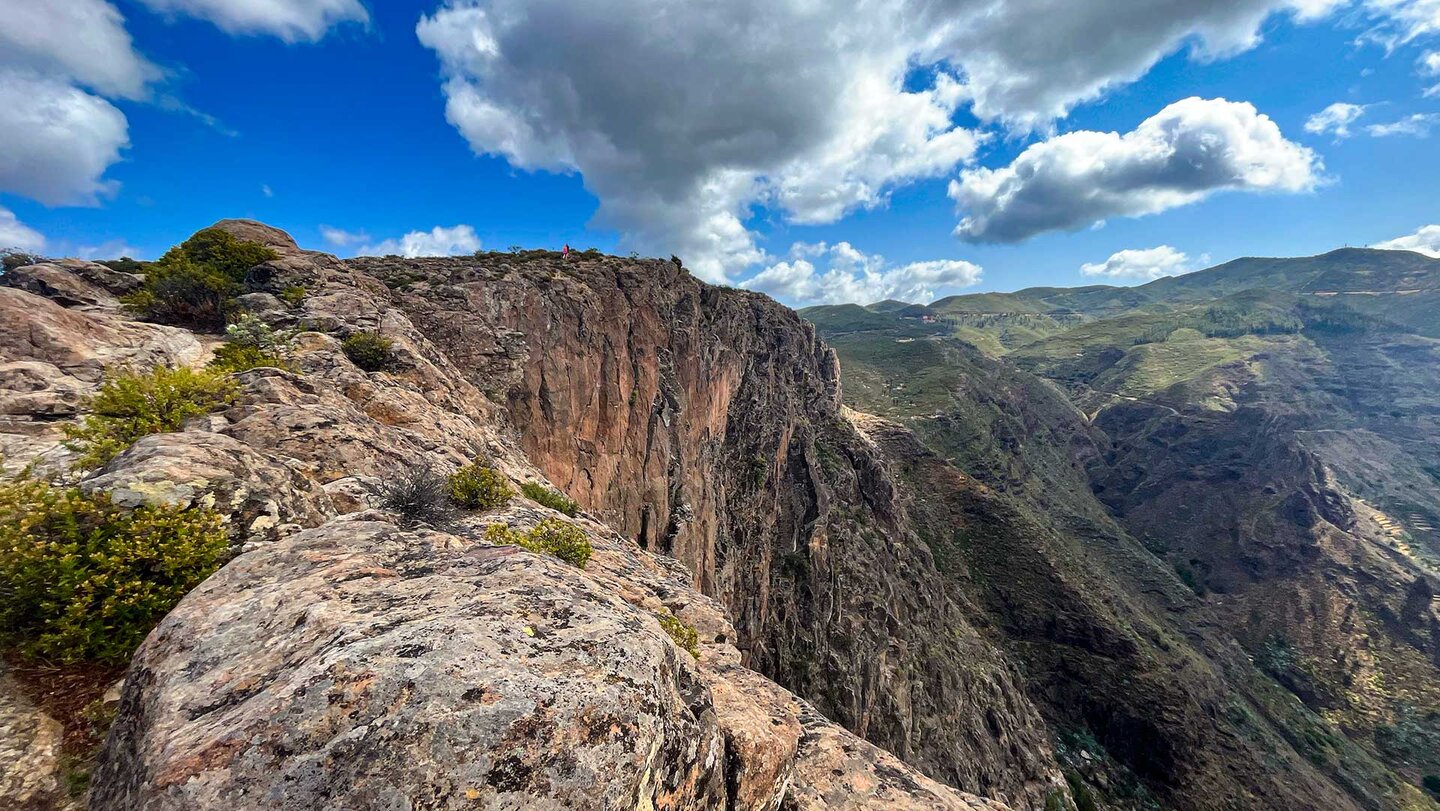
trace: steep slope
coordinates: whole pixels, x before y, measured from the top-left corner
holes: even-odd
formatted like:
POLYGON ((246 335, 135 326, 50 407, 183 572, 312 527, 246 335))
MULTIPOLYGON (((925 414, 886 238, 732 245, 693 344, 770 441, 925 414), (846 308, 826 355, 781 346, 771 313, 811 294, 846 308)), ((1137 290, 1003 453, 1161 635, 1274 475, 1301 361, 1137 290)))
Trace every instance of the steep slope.
MULTIPOLYGON (((847 396, 857 407, 901 421, 908 430, 880 421, 867 428, 897 467, 919 528, 954 584, 983 608, 993 635, 1024 663, 1030 689, 1060 735, 1062 760, 1107 801, 1124 807, 1145 807, 1143 796, 1116 788, 1139 782, 1170 808, 1219 808, 1242 796, 1245 807, 1425 807, 1416 785, 1426 770, 1415 757, 1392 758, 1362 735, 1357 746, 1339 730, 1350 731, 1320 704, 1301 705, 1241 651, 1257 652, 1239 604, 1216 606, 1216 595, 1199 598, 1176 575, 1195 577, 1184 557, 1166 555, 1158 544, 1200 526, 1240 519, 1228 499, 1269 486, 1296 499, 1317 491, 1313 479, 1283 480, 1286 453, 1233 426, 1215 426, 1216 433, 1234 432, 1227 453, 1247 444, 1253 470, 1266 471, 1275 452, 1274 482, 1226 482, 1223 453, 1205 463, 1175 448, 1199 430, 1173 407, 1120 397, 1104 398, 1102 416, 1093 424, 1056 387, 949 338, 897 341, 892 331, 838 333, 830 339, 842 358, 847 396), (1118 409, 1173 421, 1169 431, 1142 434, 1117 430, 1118 409), (1141 524, 1115 500, 1113 476, 1139 470, 1123 491, 1154 509, 1141 524), (1191 481, 1192 490, 1163 501, 1152 498, 1168 482, 1191 481), (1074 759, 1076 749, 1091 750, 1100 760, 1074 759), (1098 774, 1096 761, 1121 767, 1098 774), (1198 493, 1222 493, 1206 501, 1194 501, 1198 493)), ((1430 627, 1413 616, 1429 600, 1411 588, 1416 576, 1391 569, 1393 596, 1360 605, 1332 571, 1314 561, 1300 562, 1314 595, 1362 611, 1413 612, 1394 626, 1430 627)), ((1104 357, 1097 363, 1070 362, 1068 373, 1096 379, 1127 353, 1101 337, 1120 328, 1098 320, 1080 327, 1104 357)), ((1215 559, 1228 558, 1216 535, 1187 545, 1215 559)), ((1407 669, 1391 671, 1390 680, 1424 671, 1409 653, 1407 669)), ((1419 723, 1423 740, 1424 710, 1406 717, 1407 731, 1419 723)), ((1389 632, 1376 638, 1424 652, 1389 632)), ((1435 707, 1429 697, 1410 697, 1411 708, 1435 707)), ((1273 514, 1274 506, 1258 504, 1245 515, 1273 514)), ((1336 562, 1362 582, 1367 570, 1336 562)), ((1055 351, 1057 363, 1074 357, 1074 351, 1055 351)), ((1274 548, 1293 546, 1276 536, 1274 548)))
POLYGON ((571 496, 648 549, 675 556, 695 574, 699 587, 728 607, 751 665, 811 701, 825 714, 951 785, 1038 808, 1060 783, 1043 725, 1002 658, 976 635, 913 531, 880 458, 840 415, 836 359, 807 323, 765 296, 705 286, 671 263, 579 257, 563 264, 554 253, 441 260, 358 259, 349 265, 383 280, 404 281, 395 299, 419 328, 496 401, 505 403, 528 456, 571 496))

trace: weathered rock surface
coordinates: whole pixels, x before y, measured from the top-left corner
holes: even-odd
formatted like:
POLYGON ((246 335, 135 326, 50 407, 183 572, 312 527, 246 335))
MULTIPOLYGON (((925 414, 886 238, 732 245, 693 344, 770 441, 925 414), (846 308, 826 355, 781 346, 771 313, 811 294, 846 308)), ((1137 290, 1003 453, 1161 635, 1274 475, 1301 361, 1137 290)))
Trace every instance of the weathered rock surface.
POLYGON ((118 305, 119 301, 104 288, 85 279, 80 274, 55 263, 42 263, 18 268, 0 275, 0 284, 29 292, 48 298, 65 307, 80 306, 96 306, 113 307, 118 305))
POLYGON ((83 490, 108 492, 116 503, 128 507, 144 505, 199 506, 212 507, 223 515, 237 544, 272 541, 298 528, 317 526, 336 513, 328 496, 319 485, 279 457, 268 457, 229 436, 197 430, 145 436, 83 482, 83 490))
POLYGON ((19 686, 8 673, 4 662, 0 660, 0 804, 7 808, 22 809, 43 808, 60 802, 60 788, 58 779, 63 731, 61 725, 26 698, 19 686))
MULTIPOLYGON (((628 602, 580 569, 511 547, 493 547, 443 533, 411 534, 379 522, 338 521, 247 552, 189 595, 144 644, 128 675, 118 720, 92 790, 91 808, 207 809, 221 807, 318 808, 777 808, 786 797, 841 797, 853 784, 864 789, 836 807, 901 808, 865 799, 915 797, 910 808, 999 808, 934 784, 808 711, 806 750, 850 749, 835 760, 795 759, 801 723, 782 706, 761 704, 747 694, 762 679, 734 665, 710 671, 707 660, 734 658, 733 648, 708 643, 698 663, 666 637, 653 614, 628 602)), ((604 554, 646 557, 639 549, 616 546, 604 554)))

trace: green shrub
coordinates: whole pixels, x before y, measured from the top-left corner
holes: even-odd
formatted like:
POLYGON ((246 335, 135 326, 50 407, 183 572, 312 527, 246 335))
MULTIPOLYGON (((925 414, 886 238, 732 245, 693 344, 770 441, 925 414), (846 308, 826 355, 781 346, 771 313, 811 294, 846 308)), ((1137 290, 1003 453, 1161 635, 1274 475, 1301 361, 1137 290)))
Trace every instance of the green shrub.
POLYGON ((67 448, 79 454, 75 467, 87 469, 103 466, 138 439, 149 434, 178 431, 188 419, 208 413, 226 405, 235 395, 235 383, 224 376, 210 370, 198 371, 187 368, 158 367, 145 374, 127 373, 108 378, 90 403, 91 413, 79 424, 65 428, 67 448))
POLYGON ((268 324, 253 315, 243 314, 226 328, 226 343, 217 348, 209 367, 223 373, 237 373, 260 367, 288 368, 288 364, 281 351, 283 340, 268 324))
POLYGON ((225 276, 185 260, 176 260, 169 262, 157 262, 146 275, 144 287, 122 298, 128 309, 147 320, 211 332, 220 331, 233 307, 233 300, 240 290, 240 285, 225 276))
POLYGON ((0 637, 24 654, 68 663, 83 660, 123 664, 154 626, 189 591, 218 568, 230 544, 219 513, 202 508, 142 507, 129 512, 113 504, 107 494, 88 494, 27 478, 0 482, 0 637))
POLYGON ((486 511, 498 509, 509 502, 514 493, 507 479, 495 469, 476 462, 462 468, 450 476, 448 482, 449 495, 453 501, 464 508, 486 511))
POLYGON ((578 504, 557 491, 547 487, 537 481, 528 481, 522 484, 521 489, 524 496, 540 504, 570 516, 575 516, 578 511, 578 504))
POLYGON ((521 533, 505 525, 496 524, 488 526, 484 537, 489 543, 516 545, 539 554, 548 554, 579 568, 584 568, 593 553, 593 548, 588 538, 580 528, 557 519, 547 517, 528 532, 521 533))
POLYGON ((662 614, 657 616, 661 626, 676 644, 695 658, 699 658, 698 633, 696 629, 670 614, 662 614))
POLYGON ((308 287, 296 285, 284 288, 278 295, 279 299, 292 308, 299 307, 308 296, 308 287))
POLYGON ((356 332, 344 339, 342 343, 342 348, 348 358, 359 368, 368 372, 376 372, 388 368, 393 361, 392 342, 379 334, 370 332, 356 332))
POLYGON ((1438 798, 1440 798, 1440 775, 1427 775, 1422 782, 1423 787, 1438 798))
POLYGON ((276 258, 275 252, 259 244, 240 240, 224 230, 212 227, 202 230, 169 251, 145 269, 145 287, 123 299, 131 310, 150 320, 216 332, 224 327, 227 316, 233 308, 233 299, 242 288, 246 273, 255 266, 276 258))

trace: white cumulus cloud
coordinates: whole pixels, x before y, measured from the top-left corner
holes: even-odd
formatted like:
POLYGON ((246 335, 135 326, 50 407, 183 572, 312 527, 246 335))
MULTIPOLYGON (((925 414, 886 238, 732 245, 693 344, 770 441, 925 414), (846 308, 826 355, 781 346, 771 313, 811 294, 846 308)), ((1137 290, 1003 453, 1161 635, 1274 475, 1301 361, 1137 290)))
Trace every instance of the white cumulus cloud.
POLYGON ((1413 251, 1440 259, 1440 225, 1432 225, 1421 227, 1414 233, 1372 245, 1371 247, 1380 249, 1413 251))
POLYGON ((1188 255, 1168 245, 1162 245, 1153 248, 1124 250, 1114 253, 1104 262, 1082 264, 1081 269, 1082 275, 1102 277, 1113 279, 1149 281, 1163 277, 1179 275, 1195 270, 1188 255))
POLYGON ((792 306, 807 306, 816 304, 869 303, 890 298, 913 302, 927 303, 939 297, 979 282, 983 269, 972 263, 959 260, 933 260, 894 266, 878 255, 865 254, 846 242, 832 244, 822 243, 795 243, 787 260, 773 264, 742 283, 741 287, 764 292, 792 306))
POLYGON ((333 27, 346 22, 369 23, 369 14, 360 0, 141 0, 148 8, 164 14, 181 14, 207 20, 228 33, 271 35, 288 42, 318 41, 333 27))
MULTIPOLYGON (((620 230, 623 244, 651 253, 678 252, 698 274, 712 281, 732 281, 767 258, 746 224, 761 210, 796 223, 830 223, 856 210, 884 204, 892 190, 969 165, 991 126, 1044 133, 1076 106, 1141 77, 1160 60, 1181 51, 1196 61, 1221 60, 1256 46, 1267 24, 1279 17, 1305 23, 1358 4, 1375 24, 1396 25, 1429 0, 1118 0, 1108 3, 1043 0, 738 0, 699 6, 687 0, 612 0, 598 4, 562 0, 445 0, 441 9, 420 19, 416 34, 440 59, 447 118, 477 153, 502 157, 519 169, 578 173, 600 202, 595 224, 620 230), (968 106, 983 131, 955 125, 955 113, 968 106)), ((1281 138, 1282 162, 1294 157, 1281 138)))
POLYGON ((0 0, 0 69, 27 73, 78 84, 106 96, 135 99, 148 95, 148 85, 162 77, 162 71, 135 50, 121 14, 113 5, 103 0, 0 0))
POLYGON ((1320 182, 1321 162, 1311 150, 1286 140, 1276 124, 1248 103, 1190 98, 1170 105, 1128 133, 1080 131, 1060 135, 1026 148, 1008 167, 965 170, 950 186, 950 194, 964 215, 955 234, 971 242, 1017 242, 1046 231, 1080 229, 1114 216, 1144 216, 1201 200, 1221 190, 1296 192, 1312 189, 1320 182))
MULTIPOLYGON (((368 256, 400 255, 409 258, 419 257, 452 256, 475 253, 482 245, 472 226, 463 224, 450 227, 437 226, 428 231, 411 231, 397 239, 387 239, 372 245, 365 245, 355 249, 355 255, 368 256)), ((322 228, 322 236, 333 245, 344 245, 355 236, 335 229, 322 228), (340 242, 335 239, 347 240, 340 242)))
POLYGON ((12 249, 28 252, 38 252, 46 246, 46 238, 39 232, 21 222, 13 212, 6 208, 0 206, 0 251, 12 249))
POLYGON ((0 132, 4 132, 4 147, 0 149, 0 189, 33 198, 48 205, 92 204, 113 193, 118 184, 101 178, 108 167, 119 159, 122 149, 128 146, 127 118, 109 102, 62 82, 0 71, 0 132))
POLYGON ((1310 116, 1304 124, 1305 131, 1317 135, 1332 133, 1339 139, 1349 138, 1352 133, 1348 126, 1361 117, 1367 109, 1366 105, 1359 105, 1351 103, 1337 102, 1310 116))
MULTIPOLYGON (((966 95, 956 76, 943 70, 917 90, 905 85, 922 37, 918 22, 858 0, 833 4, 799 0, 741 0, 698 7, 686 0, 623 0, 607 3, 575 3, 568 0, 454 0, 419 23, 416 35, 439 55, 446 78, 447 117, 478 153, 499 155, 523 170, 578 171, 600 200, 597 224, 622 230, 624 244, 651 253, 678 252, 694 272, 711 281, 724 281, 765 258, 744 223, 757 203, 775 207, 794 223, 829 223, 851 211, 883 203, 889 190, 917 179, 942 176, 974 155, 980 138, 951 120, 966 95)), ((907 4, 892 1, 890 11, 899 12, 907 4)))

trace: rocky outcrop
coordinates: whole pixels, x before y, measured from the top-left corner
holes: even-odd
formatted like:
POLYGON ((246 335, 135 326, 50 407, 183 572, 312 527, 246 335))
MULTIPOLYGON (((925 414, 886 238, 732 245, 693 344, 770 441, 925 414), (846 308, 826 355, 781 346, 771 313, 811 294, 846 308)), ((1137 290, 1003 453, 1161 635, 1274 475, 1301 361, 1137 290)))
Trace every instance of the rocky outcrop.
MULTIPOLYGON (((295 328, 290 369, 258 369, 235 376, 241 392, 230 406, 171 433, 145 438, 81 484, 130 503, 212 504, 227 510, 245 551, 183 601, 137 654, 90 798, 93 809, 342 806, 653 808, 1038 808, 1065 795, 1040 723, 1003 659, 970 627, 906 526, 883 464, 839 415, 834 358, 794 316, 759 296, 716 291, 650 263, 516 267, 471 259, 473 279, 457 292, 441 259, 402 284, 385 271, 302 250, 258 223, 225 223, 281 254, 248 274, 252 293, 306 287, 297 308, 257 308, 276 327, 295 328), (550 479, 592 511, 575 519, 597 550, 584 570, 481 539, 488 522, 525 528, 557 513, 519 498, 503 512, 466 518, 447 530, 401 531, 396 517, 375 510, 377 489, 419 465, 448 470, 482 455, 514 481, 550 479), (616 423, 578 417, 593 392, 590 366, 615 347, 607 340, 565 345, 599 326, 586 301, 614 297, 611 316, 655 329, 636 332, 623 361, 651 382, 637 388, 653 451, 627 426, 619 446, 591 446, 616 423), (384 372, 362 372, 343 355, 338 338, 365 329, 393 340, 394 363, 384 372), (473 321, 495 339, 488 359, 472 339, 437 327, 469 295, 473 321), (676 645, 658 621, 669 614, 698 632, 698 660, 676 645), (688 326, 665 338, 658 322, 688 308, 688 326), (565 466, 558 450, 567 444, 583 457, 565 466), (983 800, 930 779, 935 777, 1000 801, 983 800), (898 758, 828 719, 898 751, 898 758)), ((203 364, 207 352, 191 333, 127 320, 118 309, 62 306, 33 294, 0 288, 0 330, 16 380, 56 396, 73 380, 72 408, 52 418, 19 404, 14 424, 60 426, 112 365, 203 364)), ((0 432, 17 451, 12 464, 64 457, 11 439, 10 425, 0 432)))
POLYGON ((222 514, 238 544, 272 541, 301 528, 317 526, 336 512, 323 488, 283 458, 269 457, 228 436, 210 432, 188 431, 145 436, 84 482, 84 490, 107 492, 115 503, 127 507, 154 505, 211 507, 222 514))
MULTIPOLYGON (((672 642, 651 612, 584 570, 512 547, 495 547, 445 533, 404 533, 389 523, 338 520, 245 553, 187 597, 144 644, 129 672, 117 722, 91 794, 91 808, 207 809, 226 806, 374 808, 417 805, 433 808, 884 808, 991 809, 997 806, 935 784, 853 737, 737 664, 734 646, 707 638, 698 661, 672 642)), ((631 543, 601 534, 599 558, 632 558, 599 566, 602 572, 655 564, 631 543)))

